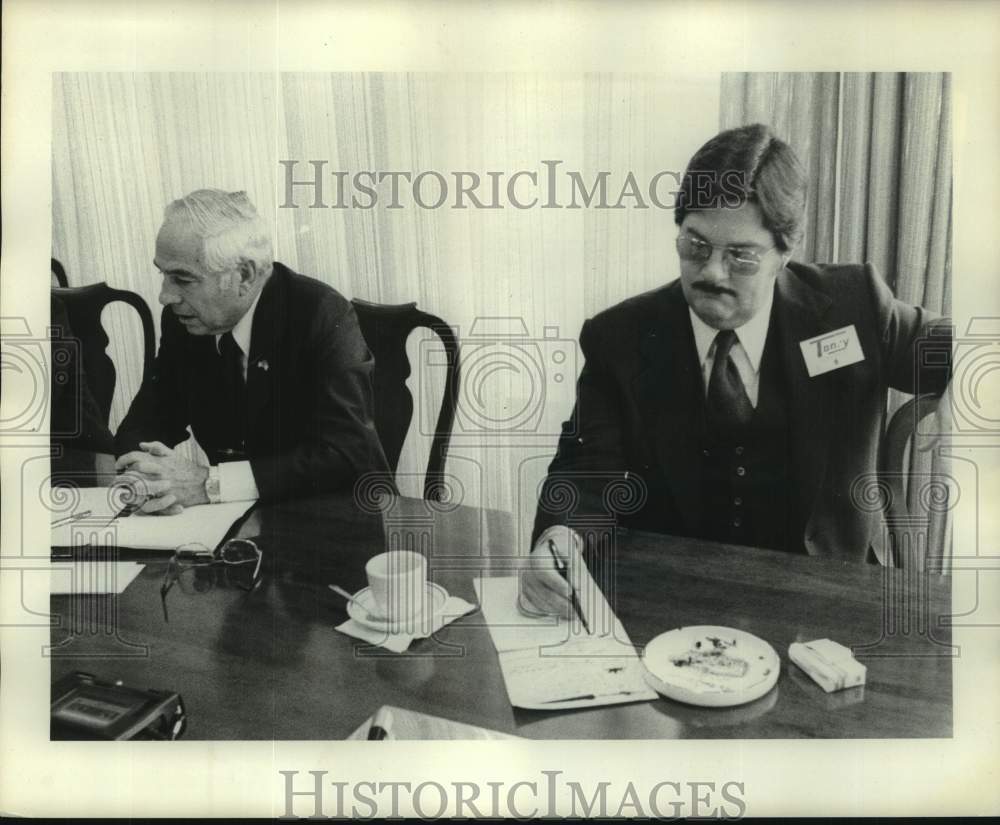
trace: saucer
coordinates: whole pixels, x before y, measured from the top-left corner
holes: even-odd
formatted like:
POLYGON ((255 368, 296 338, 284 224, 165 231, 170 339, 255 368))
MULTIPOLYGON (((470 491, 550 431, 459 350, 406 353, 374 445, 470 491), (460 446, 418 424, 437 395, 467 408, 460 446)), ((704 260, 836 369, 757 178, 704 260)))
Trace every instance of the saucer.
POLYGON ((347 612, 351 619, 368 628, 389 633, 403 632, 404 627, 408 632, 414 633, 437 618, 443 610, 448 599, 448 593, 440 586, 432 582, 426 582, 426 603, 430 608, 423 618, 417 614, 392 620, 378 614, 371 588, 367 586, 353 595, 355 601, 347 603, 347 612))
POLYGON ((774 687, 780 672, 780 659, 772 646, 765 641, 745 631, 717 626, 692 626, 672 630, 656 637, 646 645, 643 655, 647 681, 656 691, 669 698, 692 705, 708 707, 728 707, 748 703, 763 696, 774 687))

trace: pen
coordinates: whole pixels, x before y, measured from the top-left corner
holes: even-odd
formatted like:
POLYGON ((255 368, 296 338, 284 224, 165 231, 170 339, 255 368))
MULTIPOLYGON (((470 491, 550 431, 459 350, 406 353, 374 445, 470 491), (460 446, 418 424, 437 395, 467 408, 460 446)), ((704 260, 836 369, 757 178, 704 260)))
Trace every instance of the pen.
POLYGON ((53 521, 51 525, 53 527, 60 527, 86 518, 91 515, 92 511, 88 510, 72 514, 68 516, 53 521))
POLYGON ((390 734, 392 723, 392 715, 388 708, 384 706, 378 710, 374 716, 368 732, 367 741, 380 741, 390 738, 390 734))
POLYGON ((148 496, 141 496, 121 509, 112 517, 111 521, 121 518, 127 517, 139 510, 148 499, 148 496))
POLYGON ((570 586, 570 591, 571 603, 586 632, 590 634, 590 630, 587 622, 583 615, 576 592, 569 580, 568 572, 566 564, 562 557, 556 552, 553 540, 549 538, 548 543, 548 548, 553 559, 557 570, 562 577, 570 586))
POLYGON ((549 700, 545 700, 542 704, 566 702, 571 701, 594 700, 611 696, 628 695, 632 695, 640 691, 625 690, 599 694, 590 694, 567 697, 549 700))

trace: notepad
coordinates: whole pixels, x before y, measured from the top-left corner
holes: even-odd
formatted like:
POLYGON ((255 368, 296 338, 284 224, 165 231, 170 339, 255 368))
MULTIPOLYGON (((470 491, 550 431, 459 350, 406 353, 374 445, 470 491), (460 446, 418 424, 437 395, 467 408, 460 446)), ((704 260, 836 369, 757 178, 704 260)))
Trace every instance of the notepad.
POLYGON ((52 514, 53 525, 50 544, 55 547, 96 545, 149 550, 173 550, 184 545, 199 545, 212 550, 220 543, 235 521, 242 517, 253 505, 252 501, 198 505, 185 508, 180 514, 165 516, 135 514, 125 517, 115 518, 122 504, 110 494, 110 488, 97 488, 76 489, 71 495, 78 496, 71 510, 52 514), (81 515, 79 519, 65 523, 57 522, 75 514, 81 515))
POLYGON ((590 580, 581 597, 592 633, 581 632, 577 624, 554 617, 525 615, 518 607, 518 577, 479 577, 474 584, 498 657, 509 700, 513 706, 527 709, 550 710, 590 707, 656 699, 657 695, 645 682, 642 665, 625 630, 596 586, 590 580))

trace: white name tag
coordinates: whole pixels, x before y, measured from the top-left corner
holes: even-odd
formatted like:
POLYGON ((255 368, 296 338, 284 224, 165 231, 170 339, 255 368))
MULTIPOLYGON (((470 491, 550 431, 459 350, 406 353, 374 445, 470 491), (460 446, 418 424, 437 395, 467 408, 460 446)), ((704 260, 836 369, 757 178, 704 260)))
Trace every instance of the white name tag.
POLYGON ((863 361, 864 357, 854 324, 799 342, 809 376, 814 377, 836 369, 863 361))

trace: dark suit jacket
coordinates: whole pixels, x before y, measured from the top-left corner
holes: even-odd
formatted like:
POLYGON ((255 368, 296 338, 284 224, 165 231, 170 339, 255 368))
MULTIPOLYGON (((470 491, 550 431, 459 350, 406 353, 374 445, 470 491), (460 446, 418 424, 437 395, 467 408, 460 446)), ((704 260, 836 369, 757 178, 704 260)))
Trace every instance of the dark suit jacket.
MULTIPOLYGON (((855 481, 875 472, 889 386, 907 392, 943 392, 950 377, 951 326, 921 309, 897 301, 871 265, 805 265, 792 262, 778 277, 771 322, 778 325, 789 424, 790 523, 809 554, 863 561, 880 522, 881 513, 856 501, 855 481), (865 360, 810 378, 798 342, 849 325, 855 326, 865 360)), ((701 516, 699 444, 704 388, 687 307, 679 280, 604 311, 585 323, 579 339, 586 361, 578 382, 576 407, 566 423, 540 497, 533 538, 554 523, 584 524, 615 508, 619 525, 697 537, 701 516)))
MULTIPOLYGON (((373 421, 372 359, 350 302, 330 287, 277 263, 262 292, 254 315, 247 371, 247 425, 246 448, 261 500, 350 488, 359 476, 369 471, 389 472, 373 421)), ((187 439, 189 427, 213 464, 223 457, 219 449, 229 446, 226 436, 231 425, 224 419, 218 399, 218 358, 214 336, 191 336, 167 307, 162 315, 160 348, 151 374, 143 384, 116 436, 116 451, 119 455, 138 448, 139 441, 159 440, 172 446, 187 439)))

